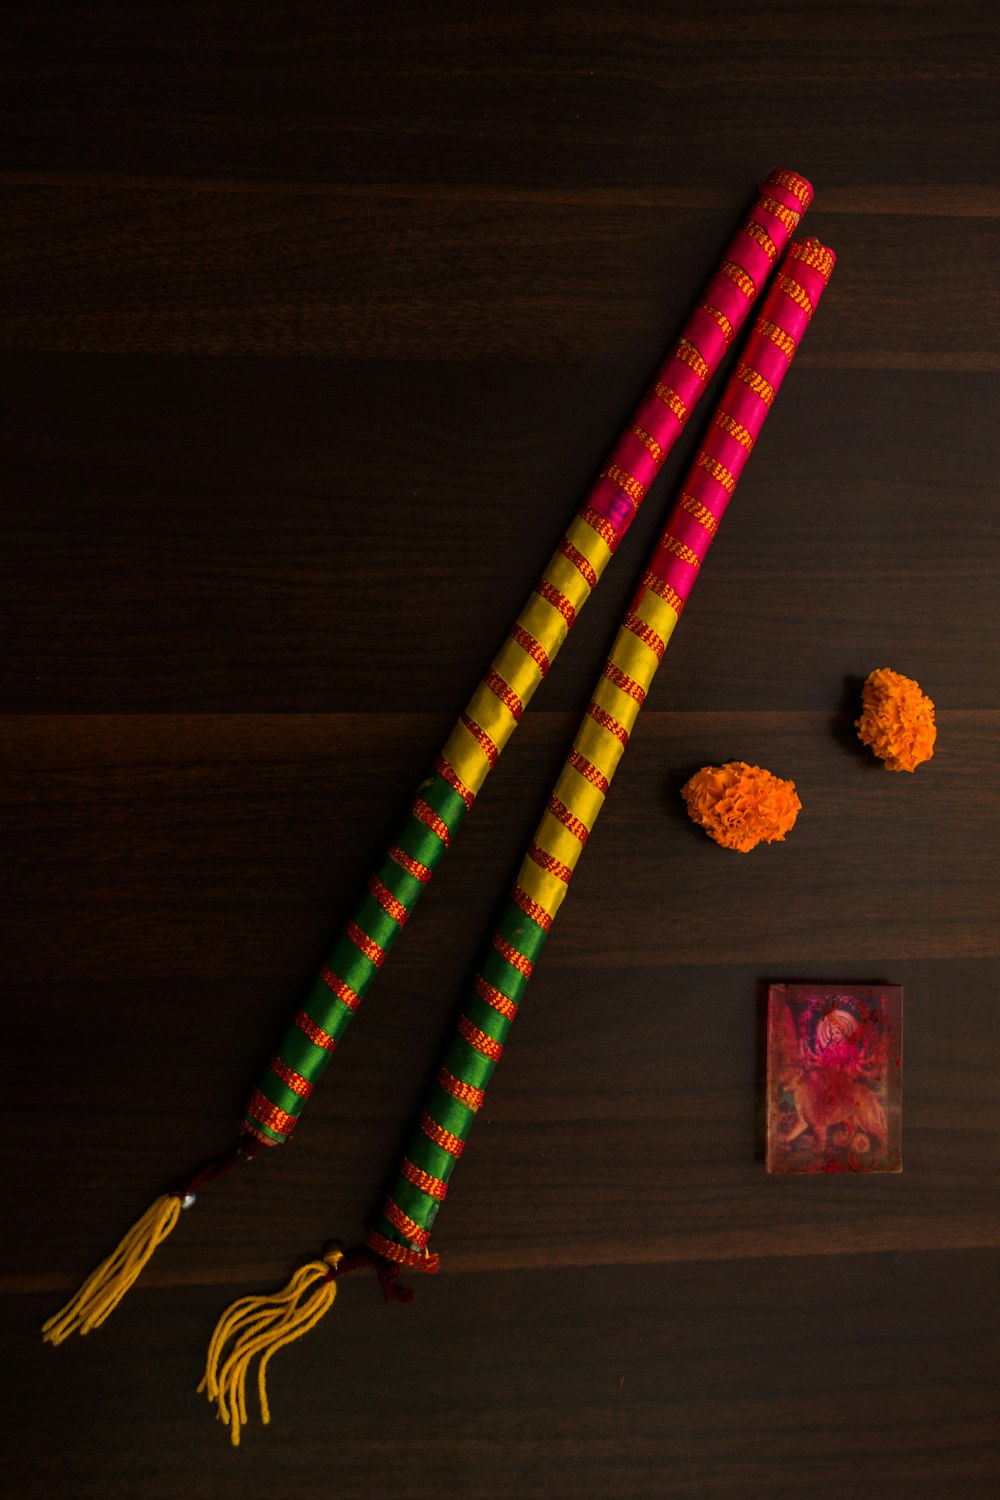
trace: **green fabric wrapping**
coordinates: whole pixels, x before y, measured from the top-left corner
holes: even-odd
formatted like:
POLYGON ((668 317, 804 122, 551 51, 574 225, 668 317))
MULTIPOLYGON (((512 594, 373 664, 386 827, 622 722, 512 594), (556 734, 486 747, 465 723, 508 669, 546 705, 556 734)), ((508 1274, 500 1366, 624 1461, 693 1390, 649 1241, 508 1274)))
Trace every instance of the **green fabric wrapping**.
MULTIPOLYGON (((462 1084, 485 1091, 498 1065, 457 1034, 451 1040, 441 1065, 462 1084)), ((507 898, 496 930, 534 965, 546 940, 546 931, 507 898)), ((477 1112, 459 1101, 436 1080, 425 1102, 426 1112, 437 1125, 463 1142, 467 1139, 477 1112)), ((392 1186, 389 1199, 428 1235, 442 1203, 400 1173, 392 1186)), ((409 1162, 445 1184, 449 1181, 458 1157, 433 1142, 419 1125, 412 1133, 405 1153, 409 1162)), ((478 976, 516 1005, 520 1004, 529 978, 491 946, 480 964, 478 976)), ((502 1045, 506 1043, 513 1021, 481 998, 473 986, 462 1012, 475 1026, 502 1045)), ((383 1213, 375 1227, 379 1235, 405 1247, 409 1238, 383 1213)))
MULTIPOLYGON (((286 1030, 252 1094, 243 1123, 255 1133, 278 1145, 287 1140, 312 1090, 327 1067, 335 1048, 349 1025, 355 1008, 338 997, 321 975, 328 970, 362 1000, 380 968, 351 941, 345 926, 308 993, 300 1012, 286 1030), (310 1039, 299 1020, 303 1016, 331 1040, 332 1045, 319 1045, 310 1039), (291 1087, 281 1073, 302 1081, 291 1087)), ((395 836, 394 847, 433 872, 448 848, 444 840, 409 811, 395 836)), ((348 919, 387 954, 393 947, 403 927, 365 890, 356 902, 348 919)), ((436 770, 419 794, 444 823, 450 839, 460 828, 468 809, 461 797, 436 770)), ((387 855, 375 875, 410 916, 426 884, 387 855)))

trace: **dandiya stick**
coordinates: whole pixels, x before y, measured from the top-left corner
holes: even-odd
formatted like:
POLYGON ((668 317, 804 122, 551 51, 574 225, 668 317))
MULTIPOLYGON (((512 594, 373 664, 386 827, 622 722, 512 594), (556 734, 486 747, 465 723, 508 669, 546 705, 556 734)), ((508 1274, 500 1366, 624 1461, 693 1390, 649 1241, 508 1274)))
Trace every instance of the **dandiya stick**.
POLYGON ((245 1384, 254 1358, 259 1356, 258 1383, 263 1420, 269 1420, 264 1371, 272 1353, 316 1324, 333 1301, 337 1279, 361 1263, 375 1263, 390 1290, 401 1268, 435 1272, 439 1258, 427 1249, 430 1232, 537 960, 599 812, 663 655, 735 488, 834 266, 835 255, 816 240, 792 244, 693 463, 599 677, 590 702, 468 995, 377 1225, 367 1234, 367 1250, 345 1257, 339 1249, 301 1269, 281 1294, 244 1298, 223 1315, 212 1341, 202 1386, 237 1444, 247 1417, 245 1384))
POLYGON ((75 1331, 86 1333, 103 1324, 203 1185, 268 1147, 286 1141, 339 1042, 481 788, 640 507, 651 484, 760 292, 813 195, 811 185, 797 174, 774 169, 760 189, 748 220, 735 236, 697 306, 518 617, 505 642, 456 725, 383 858, 349 916, 317 978, 250 1095, 236 1146, 173 1191, 157 1199, 69 1303, 43 1326, 45 1340, 58 1344, 75 1331))
POLYGON ((429 880, 645 498, 649 488, 768 277, 811 197, 811 187, 793 174, 775 170, 765 184, 748 221, 736 235, 698 305, 583 504, 485 676, 463 712, 397 834, 250 1099, 242 1128, 268 1145, 287 1141, 310 1093, 429 880))
POLYGON ((637 593, 623 621, 545 811, 533 837, 463 1009, 378 1224, 368 1235, 368 1248, 403 1267, 436 1271, 438 1259, 427 1250, 428 1238, 452 1172, 499 1059, 525 989, 600 810, 663 655, 731 497, 834 266, 834 254, 815 240, 792 244, 686 478, 637 593))

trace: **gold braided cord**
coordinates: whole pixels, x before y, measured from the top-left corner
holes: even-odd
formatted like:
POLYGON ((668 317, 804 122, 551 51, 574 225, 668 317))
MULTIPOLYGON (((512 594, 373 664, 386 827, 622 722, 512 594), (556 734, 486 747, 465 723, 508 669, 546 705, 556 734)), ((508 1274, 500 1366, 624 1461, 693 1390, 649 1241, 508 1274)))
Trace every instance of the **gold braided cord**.
POLYGON ((718 519, 705 505, 687 492, 682 492, 678 504, 713 536, 717 532, 719 523, 718 519))
POLYGON ((790 234, 794 232, 801 218, 801 213, 790 209, 773 198, 767 197, 759 200, 759 206, 781 222, 790 234))
POLYGON ((752 219, 745 226, 745 233, 763 248, 768 256, 771 266, 775 264, 778 254, 777 246, 765 228, 752 219))
POLYGON ((793 243, 787 251, 787 259, 800 262, 820 272, 824 279, 828 279, 832 273, 836 258, 831 251, 814 238, 802 241, 793 243))
POLYGON ((774 389, 764 376, 742 361, 737 365, 736 376, 746 384, 769 408, 775 397, 774 389))
POLYGON ((739 442, 749 454, 754 445, 754 437, 744 425, 736 421, 727 413, 720 409, 716 414, 714 420, 715 425, 739 442))
POLYGON ((811 201, 812 195, 806 180, 793 173, 783 170, 775 170, 769 175, 768 183, 783 187, 794 194, 803 205, 803 209, 808 208, 811 201))
POLYGON ((789 277, 780 274, 777 278, 777 286, 798 306, 806 313, 808 319, 812 318, 814 309, 812 301, 800 284, 789 277))

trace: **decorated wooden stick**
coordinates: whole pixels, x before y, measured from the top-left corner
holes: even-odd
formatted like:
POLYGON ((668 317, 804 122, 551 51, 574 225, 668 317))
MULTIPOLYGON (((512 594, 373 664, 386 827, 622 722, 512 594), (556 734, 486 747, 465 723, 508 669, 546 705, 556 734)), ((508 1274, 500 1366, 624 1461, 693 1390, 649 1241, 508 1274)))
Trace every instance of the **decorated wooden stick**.
POLYGON ((812 198, 811 185, 796 174, 775 169, 763 185, 746 224, 737 233, 696 308, 563 539, 416 796, 404 820, 250 1096, 235 1148, 173 1191, 158 1198, 73 1299, 44 1326, 43 1337, 57 1344, 74 1331, 85 1333, 104 1322, 204 1183, 289 1137, 310 1094, 479 791, 641 505, 649 488, 812 198))
POLYGON ((269 1145, 287 1140, 311 1092, 424 889, 638 510, 651 484, 758 295, 811 197, 811 187, 793 174, 775 170, 769 177, 746 225, 738 232, 693 314, 548 565, 494 661, 458 721, 404 821, 249 1100, 243 1129, 269 1145))
MULTIPOLYGON (((368 1233, 367 1248, 387 1281, 402 1268, 436 1272, 439 1259, 427 1249, 430 1232, 530 978, 666 648, 743 469, 835 264, 834 254, 814 239, 792 245, 690 470, 604 667, 546 810, 535 833, 438 1070, 378 1224, 368 1233)), ((263 1373, 271 1353, 314 1324, 330 1304, 336 1279, 360 1260, 337 1251, 296 1274, 313 1276, 303 1296, 296 1293, 297 1280, 275 1298, 244 1298, 223 1317, 213 1339, 203 1385, 236 1442, 247 1419, 245 1383, 253 1357, 261 1355, 258 1383, 264 1420, 268 1417, 263 1373)))
POLYGON ((371 1250, 406 1267, 435 1271, 438 1259, 426 1250, 428 1237, 462 1147, 502 1052, 519 1004, 599 812, 666 647, 772 403, 834 266, 834 254, 814 240, 792 244, 689 472, 635 598, 623 622, 473 984, 379 1223, 367 1237, 371 1250))

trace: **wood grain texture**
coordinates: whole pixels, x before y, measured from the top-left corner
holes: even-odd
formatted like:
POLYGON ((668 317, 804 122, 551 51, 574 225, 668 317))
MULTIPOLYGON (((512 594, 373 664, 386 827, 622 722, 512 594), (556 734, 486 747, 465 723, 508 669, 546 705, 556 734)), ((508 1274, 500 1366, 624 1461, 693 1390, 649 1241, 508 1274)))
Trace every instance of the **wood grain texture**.
POLYGON ((750 7, 733 0, 642 9, 629 0, 579 6, 487 3, 463 14, 439 0, 414 8, 399 0, 329 5, 320 0, 294 0, 280 12, 197 2, 137 4, 125 15, 109 0, 81 10, 69 0, 54 0, 22 21, 2 118, 12 166, 326 180, 368 185, 390 182, 522 184, 546 189, 674 183, 699 189, 725 180, 742 192, 748 165, 794 145, 799 169, 838 185, 887 181, 923 189, 939 183, 995 181, 1000 144, 994 94, 998 18, 989 0, 966 0, 943 12, 934 0, 835 0, 819 15, 773 0, 750 7))
MULTIPOLYGON (((8 546, 0 557, 0 618, 11 649, 0 662, 3 701, 20 712, 320 712, 439 711, 453 719, 480 677, 656 366, 655 361, 593 367, 211 359, 7 354, 0 361, 8 393, 0 425, 7 466, 8 546), (417 634, 427 649, 402 649, 417 634)), ((993 707, 992 653, 1000 651, 995 595, 996 521, 991 461, 1000 377, 985 373, 838 372, 796 367, 749 467, 657 682, 657 702, 674 709, 838 709, 846 678, 891 660, 960 709, 993 707)), ((707 409, 674 454, 536 702, 542 707, 578 711, 707 419, 707 409)))
POLYGON ((48 0, 11 26, 1 93, 3 236, 0 832, 9 1141, 3 1163, 6 1477, 23 1500, 409 1494, 419 1499, 879 1496, 905 1500, 995 1494, 1000 1213, 998 734, 1000 532, 995 479, 1000 362, 995 274, 1000 216, 997 7, 984 3, 603 5, 203 4, 74 5, 48 0), (354 896, 768 168, 800 169, 818 189, 806 228, 835 246, 840 264, 672 644, 536 977, 434 1237, 444 1268, 408 1308, 383 1306, 373 1281, 347 1281, 327 1322, 272 1366, 273 1426, 249 1431, 237 1457, 194 1393, 210 1327, 231 1297, 277 1284, 332 1237, 357 1242, 383 1191, 490 922, 519 860, 700 428, 693 422, 395 952, 290 1145, 207 1191, 105 1329, 54 1352, 37 1328, 156 1192, 229 1143, 246 1091, 354 896), (904 1166, 900 1178, 771 1180, 759 1160, 761 1008, 768 981, 813 977, 905 985, 904 1166), (687 822, 677 792, 695 766, 734 757, 795 778, 804 809, 786 845, 724 855, 687 822), (912 778, 882 772, 853 737, 861 679, 882 664, 916 676, 939 704, 939 754, 912 778))
MULTIPOLYGON (((56 1368, 33 1343, 22 1373, 22 1391, 43 1384, 67 1439, 92 1444, 103 1429, 99 1478, 85 1476, 75 1494, 127 1497, 140 1488, 154 1500, 189 1492, 231 1498, 280 1491, 297 1499, 314 1493, 319 1476, 332 1474, 347 1500, 398 1490, 434 1497, 499 1495, 503 1479, 531 1500, 566 1494, 597 1500, 614 1488, 635 1495, 800 1495, 804 1470, 825 1491, 861 1494, 873 1472, 886 1496, 936 1500, 944 1470, 953 1493, 990 1492, 995 1434, 992 1351, 998 1335, 996 1303, 979 1301, 990 1255, 915 1253, 633 1268, 616 1277, 603 1270, 529 1272, 502 1278, 448 1276, 406 1313, 381 1310, 372 1287, 353 1287, 322 1330, 296 1350, 297 1372, 275 1396, 272 1427, 234 1457, 193 1390, 199 1372, 193 1353, 219 1306, 219 1290, 146 1291, 120 1321, 114 1351, 106 1340, 72 1349, 56 1368), (109 1405, 129 1413, 128 1426, 109 1421, 109 1405)), ((34 1454, 32 1492, 52 1494, 64 1486, 68 1467, 45 1419, 21 1395, 10 1411, 34 1454)), ((31 1296, 17 1309, 26 1326, 45 1304, 31 1296)))
MULTIPOLYGON (((82 185, 8 182, 6 193, 19 251, 11 259, 12 303, 1 330, 0 347, 111 353, 268 354, 375 360, 438 359, 576 361, 646 349, 655 358, 673 321, 680 323, 747 203, 745 180, 725 206, 550 200, 540 197, 408 194, 398 189, 365 195, 288 188, 279 192, 121 184, 114 180, 82 185), (611 302, 606 287, 624 262, 631 273, 611 302), (61 297, 52 295, 55 265, 61 297)), ((999 191, 990 200, 990 216, 963 218, 960 269, 955 264, 955 219, 911 205, 906 236, 893 233, 899 216, 872 212, 880 188, 872 186, 866 212, 825 216, 821 199, 810 214, 809 231, 836 242, 842 265, 830 294, 841 312, 818 323, 802 355, 803 365, 845 369, 999 370, 996 311, 982 293, 1000 252, 999 191)))

